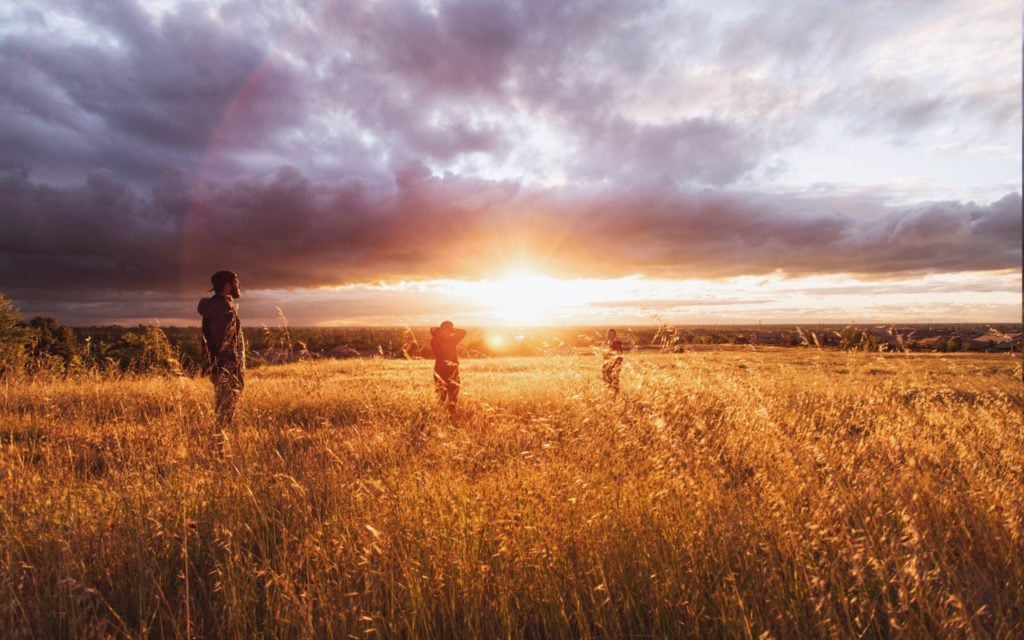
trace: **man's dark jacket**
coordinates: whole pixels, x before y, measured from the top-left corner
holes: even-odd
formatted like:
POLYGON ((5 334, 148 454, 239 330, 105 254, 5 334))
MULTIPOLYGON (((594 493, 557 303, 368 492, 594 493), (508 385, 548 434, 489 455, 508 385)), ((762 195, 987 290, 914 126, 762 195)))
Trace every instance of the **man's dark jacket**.
POLYGON ((245 348, 241 325, 236 306, 230 296, 216 294, 208 298, 201 299, 198 305, 198 313, 203 316, 202 327, 202 334, 204 365, 204 373, 215 373, 223 369, 239 376, 243 374, 245 366, 244 354, 245 348))

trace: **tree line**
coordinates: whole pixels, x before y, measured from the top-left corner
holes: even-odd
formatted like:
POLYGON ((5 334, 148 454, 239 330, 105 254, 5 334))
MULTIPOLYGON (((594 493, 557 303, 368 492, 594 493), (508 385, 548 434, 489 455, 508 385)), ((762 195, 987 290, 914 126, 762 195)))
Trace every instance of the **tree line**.
MULTIPOLYGON (((202 356, 198 328, 194 327, 112 326, 74 327, 62 325, 54 318, 40 315, 25 321, 16 307, 0 293, 0 377, 16 374, 68 374, 90 371, 105 373, 165 372, 172 374, 193 374, 199 371, 202 356)), ((930 351, 947 352, 995 348, 973 343, 978 336, 1007 333, 1015 351, 1020 351, 1020 325, 964 325, 874 327, 861 325, 800 327, 788 326, 646 326, 628 330, 624 339, 631 349, 677 352, 708 345, 749 345, 822 348, 858 351, 930 351)), ((430 357, 424 350, 430 339, 424 328, 288 327, 283 317, 280 327, 248 327, 244 329, 250 365, 289 361, 302 358, 376 356, 391 358, 430 357)), ((566 327, 523 332, 521 336, 505 330, 502 343, 496 343, 488 331, 473 329, 460 351, 471 357, 544 355, 575 352, 600 343, 601 328, 566 327)))
POLYGON ((104 340, 95 340, 89 335, 80 336, 73 327, 60 324, 54 317, 38 316, 22 322, 20 311, 0 293, 0 377, 24 374, 52 374, 63 375, 88 371, 107 372, 182 372, 181 352, 172 345, 163 331, 156 327, 141 327, 135 330, 120 329, 116 335, 104 340))

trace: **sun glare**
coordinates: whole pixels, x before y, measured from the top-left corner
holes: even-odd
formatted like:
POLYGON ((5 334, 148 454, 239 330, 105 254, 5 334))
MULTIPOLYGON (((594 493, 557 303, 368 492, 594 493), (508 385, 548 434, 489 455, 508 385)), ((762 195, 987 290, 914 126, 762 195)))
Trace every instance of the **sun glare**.
POLYGON ((509 323, 524 324, 537 324, 545 322, 551 312, 566 301, 565 294, 566 283, 551 277, 528 272, 516 272, 497 280, 481 282, 480 299, 502 320, 509 323))

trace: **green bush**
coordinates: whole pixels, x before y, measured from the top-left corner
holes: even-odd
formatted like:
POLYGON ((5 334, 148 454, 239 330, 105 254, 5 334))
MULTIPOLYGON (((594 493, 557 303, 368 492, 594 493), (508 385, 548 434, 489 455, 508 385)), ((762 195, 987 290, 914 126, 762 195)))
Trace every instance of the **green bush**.
POLYGON ((27 361, 27 348, 31 333, 21 323, 19 310, 6 298, 0 293, 0 378, 9 375, 15 375, 24 371, 27 361))
POLYGON ((148 372, 156 372, 179 373, 181 368, 174 349, 171 345, 163 331, 156 327, 147 327, 140 333, 128 331, 123 334, 118 342, 111 350, 111 356, 116 360, 123 371, 139 373, 148 372))

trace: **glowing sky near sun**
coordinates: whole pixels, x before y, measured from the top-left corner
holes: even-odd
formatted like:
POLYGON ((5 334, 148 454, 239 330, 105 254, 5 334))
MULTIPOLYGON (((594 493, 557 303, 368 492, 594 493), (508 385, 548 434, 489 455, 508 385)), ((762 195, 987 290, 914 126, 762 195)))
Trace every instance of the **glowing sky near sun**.
POLYGON ((428 324, 445 315, 470 324, 538 324, 674 322, 1020 321, 1021 313, 1021 27, 1019 2, 957 0, 897 3, 748 2, 473 0, 289 1, 256 6, 234 0, 77 3, 32 1, 0 4, 0 290, 28 315, 51 314, 68 323, 195 323, 194 299, 205 292, 208 274, 225 267, 239 272, 246 292, 242 310, 249 323, 276 322, 279 307, 296 324, 428 324))

